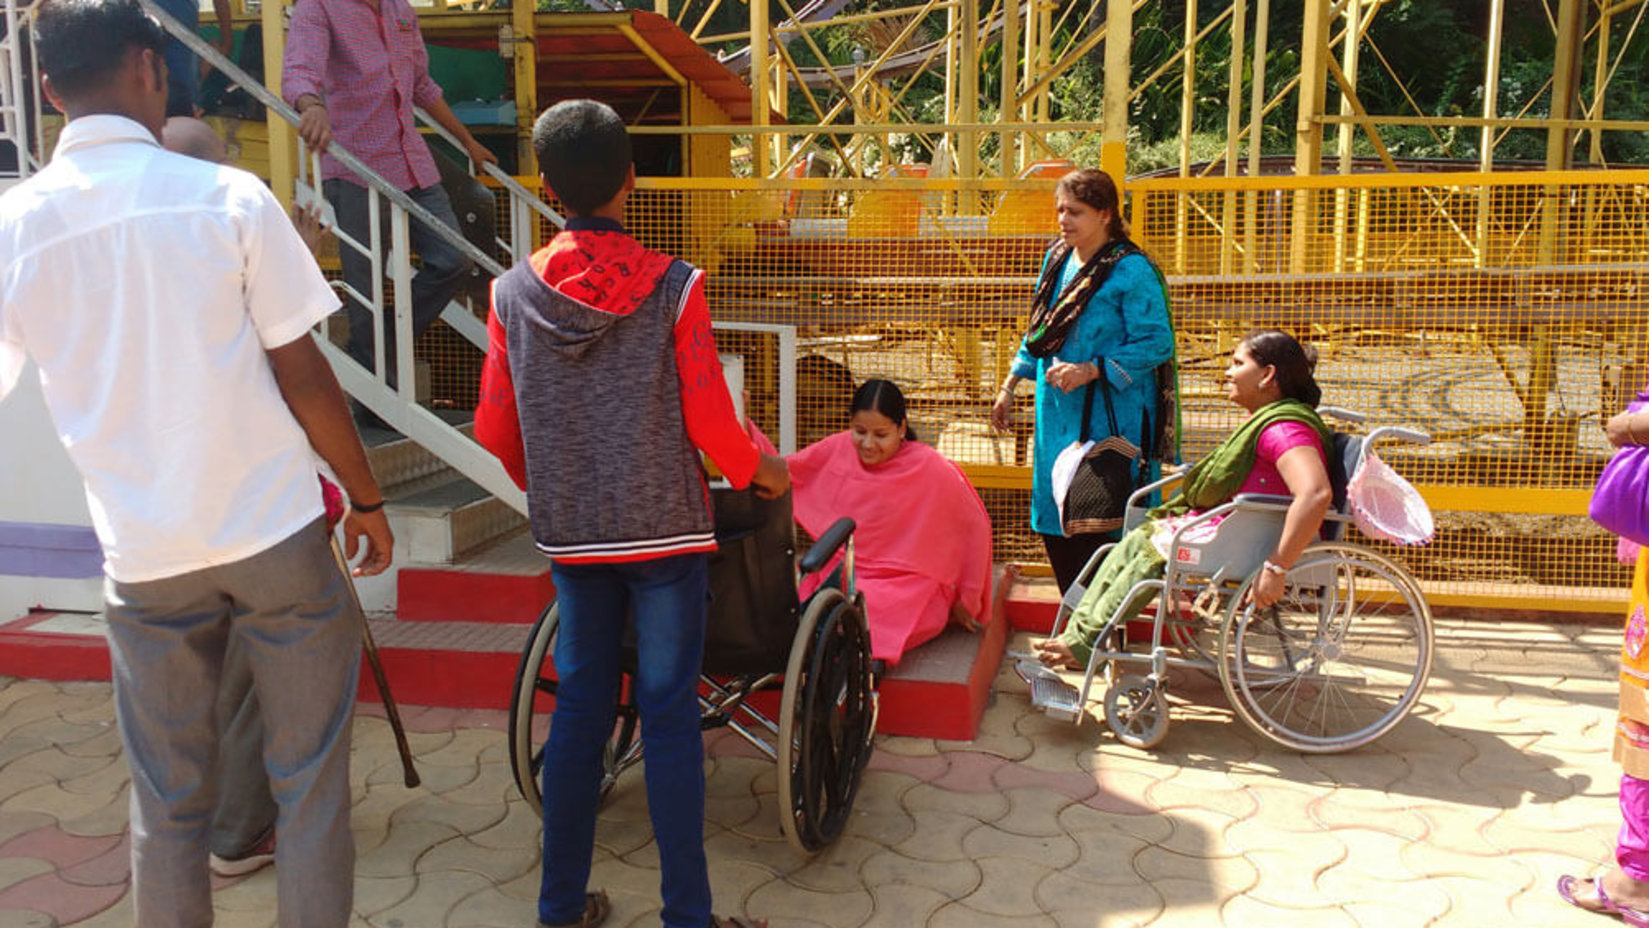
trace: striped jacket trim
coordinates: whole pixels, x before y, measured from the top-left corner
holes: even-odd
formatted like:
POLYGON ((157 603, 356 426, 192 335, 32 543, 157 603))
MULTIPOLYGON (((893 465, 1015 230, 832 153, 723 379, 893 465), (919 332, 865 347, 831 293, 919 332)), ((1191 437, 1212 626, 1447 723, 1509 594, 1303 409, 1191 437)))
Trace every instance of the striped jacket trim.
POLYGON ((549 557, 567 559, 631 559, 638 555, 659 556, 703 550, 712 550, 715 546, 714 531, 698 533, 693 533, 654 539, 562 545, 537 544, 538 548, 549 557))

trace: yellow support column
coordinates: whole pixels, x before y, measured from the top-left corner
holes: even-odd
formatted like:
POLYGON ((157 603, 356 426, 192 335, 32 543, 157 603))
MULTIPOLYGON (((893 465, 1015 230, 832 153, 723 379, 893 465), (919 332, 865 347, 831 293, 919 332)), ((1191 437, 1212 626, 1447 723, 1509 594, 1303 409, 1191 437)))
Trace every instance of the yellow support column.
MULTIPOLYGON (((1246 0, 1234 0, 1230 37, 1231 52, 1229 56, 1228 103, 1226 126, 1227 141, 1224 163, 1226 177, 1236 177, 1238 169, 1239 142, 1242 120, 1243 52, 1246 41, 1246 0)), ((1220 242, 1220 272, 1226 274, 1232 273, 1236 266, 1235 256, 1237 213, 1237 192, 1225 191, 1222 217, 1223 227, 1220 242)))
POLYGON ((1107 0, 1107 11, 1104 59, 1104 88, 1102 102, 1103 136, 1101 150, 1101 169, 1112 177, 1120 194, 1125 190, 1127 163, 1128 104, 1130 85, 1130 62, 1132 27, 1132 0, 1107 0))
MULTIPOLYGON (((1017 122, 1018 74, 1017 64, 1019 53, 1019 0, 1003 0, 1002 57, 999 122, 1017 122)), ((1006 178, 1018 176, 1018 131, 1003 130, 1000 134, 999 149, 999 176, 1006 178)))
POLYGON ((538 113, 536 67, 537 52, 536 39, 536 3, 532 0, 511 0, 511 24, 512 52, 515 98, 517 110, 517 176, 532 176, 537 174, 536 160, 531 140, 532 128, 538 113))
MULTIPOLYGON (((290 207, 296 176, 296 133, 292 126, 282 119, 270 117, 267 122, 271 189, 283 205, 290 207)), ((285 2, 264 2, 261 11, 263 34, 264 73, 267 86, 280 96, 285 36, 285 2)))
MULTIPOLYGON (((1325 110, 1330 48, 1330 0, 1306 0, 1301 42, 1302 48, 1296 129, 1296 157, 1295 172, 1298 177, 1320 174, 1323 140, 1322 116, 1325 110)), ((1314 199, 1307 189, 1295 193, 1291 245, 1291 270, 1297 274, 1310 270, 1311 245, 1314 235, 1314 199)), ((1258 132, 1261 117, 1255 114, 1253 131, 1258 132)))
MULTIPOLYGON (((957 46, 959 57, 957 96, 957 115, 960 122, 966 126, 978 123, 979 79, 979 0, 959 0, 957 9, 959 33, 957 46)), ((970 129, 958 133, 955 152, 958 176, 971 179, 978 177, 978 134, 970 129)), ((977 197, 963 198, 967 204, 962 212, 973 214, 977 212, 977 197)))
MULTIPOLYGON (((1581 53, 1585 38, 1584 26, 1585 8, 1584 0, 1561 0, 1556 23, 1556 47, 1550 113, 1552 120, 1574 119, 1578 94, 1581 53)), ((1575 129, 1565 126, 1555 126, 1548 129, 1546 166, 1548 170, 1565 170, 1570 167, 1572 143, 1575 129)))
POLYGON ((770 126, 771 88, 770 57, 769 51, 770 23, 768 0, 749 0, 750 64, 752 103, 751 125, 753 130, 751 147, 753 163, 753 177, 766 178, 771 175, 773 167, 771 136, 762 130, 770 126))

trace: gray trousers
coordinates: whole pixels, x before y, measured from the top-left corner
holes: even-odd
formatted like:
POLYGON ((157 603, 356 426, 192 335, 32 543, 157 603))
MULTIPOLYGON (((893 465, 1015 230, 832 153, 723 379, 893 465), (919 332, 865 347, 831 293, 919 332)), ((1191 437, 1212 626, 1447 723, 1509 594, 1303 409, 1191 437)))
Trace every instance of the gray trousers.
POLYGON ((275 826, 279 810, 272 793, 263 760, 263 724, 251 669, 244 650, 231 639, 224 661, 217 703, 217 720, 220 736, 217 770, 217 799, 211 826, 210 851, 222 858, 233 860, 248 856, 275 826))
POLYGON ((133 899, 137 928, 208 928, 213 916, 206 855, 216 792, 214 771, 218 750, 217 696, 228 641, 234 638, 252 672, 265 729, 262 754, 271 790, 278 805, 277 902, 280 928, 332 928, 347 925, 352 907, 354 848, 349 819, 351 801, 348 768, 352 714, 359 670, 362 619, 333 560, 323 522, 319 519, 267 550, 237 562, 146 583, 105 582, 117 718, 132 774, 131 809, 133 899))

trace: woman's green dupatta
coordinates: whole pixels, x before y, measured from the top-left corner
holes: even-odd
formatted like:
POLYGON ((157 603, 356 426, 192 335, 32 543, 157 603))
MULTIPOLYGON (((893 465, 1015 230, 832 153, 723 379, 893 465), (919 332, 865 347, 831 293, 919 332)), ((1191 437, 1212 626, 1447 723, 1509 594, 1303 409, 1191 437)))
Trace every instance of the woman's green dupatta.
POLYGON ((1193 510, 1205 510, 1226 502, 1237 493, 1255 464, 1259 436, 1267 426, 1280 421, 1295 421, 1316 428, 1326 451, 1332 449, 1332 435, 1314 408, 1298 400, 1284 398, 1271 403, 1257 410, 1223 440, 1213 451, 1190 468, 1181 483, 1179 491, 1150 513, 1151 518, 1180 515, 1193 510))

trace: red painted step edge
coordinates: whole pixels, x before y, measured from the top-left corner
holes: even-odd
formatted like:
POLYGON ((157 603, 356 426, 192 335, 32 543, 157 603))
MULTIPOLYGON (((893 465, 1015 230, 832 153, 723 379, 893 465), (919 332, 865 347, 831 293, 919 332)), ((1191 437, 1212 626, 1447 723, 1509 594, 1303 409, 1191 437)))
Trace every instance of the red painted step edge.
POLYGON ((397 577, 397 619, 405 621, 480 622, 518 624, 531 624, 554 597, 555 589, 547 566, 540 574, 508 574, 464 571, 436 568, 402 568, 397 577))
POLYGON ((0 627, 0 675, 62 682, 81 681, 109 681, 112 676, 108 646, 102 637, 61 634, 29 631, 32 627, 57 615, 53 612, 35 612, 0 627))
POLYGON ((981 631, 982 639, 966 683, 884 678, 879 687, 878 733, 961 741, 971 740, 977 735, 978 725, 988 702, 992 682, 997 674, 1005 648, 1009 623, 999 615, 981 631))
MULTIPOLYGON (((519 654, 503 652, 448 651, 380 648, 379 655, 397 705, 431 706, 447 708, 508 710, 512 688, 519 661, 519 654)), ((363 660, 357 696, 359 702, 379 703, 383 701, 369 667, 363 660)))

